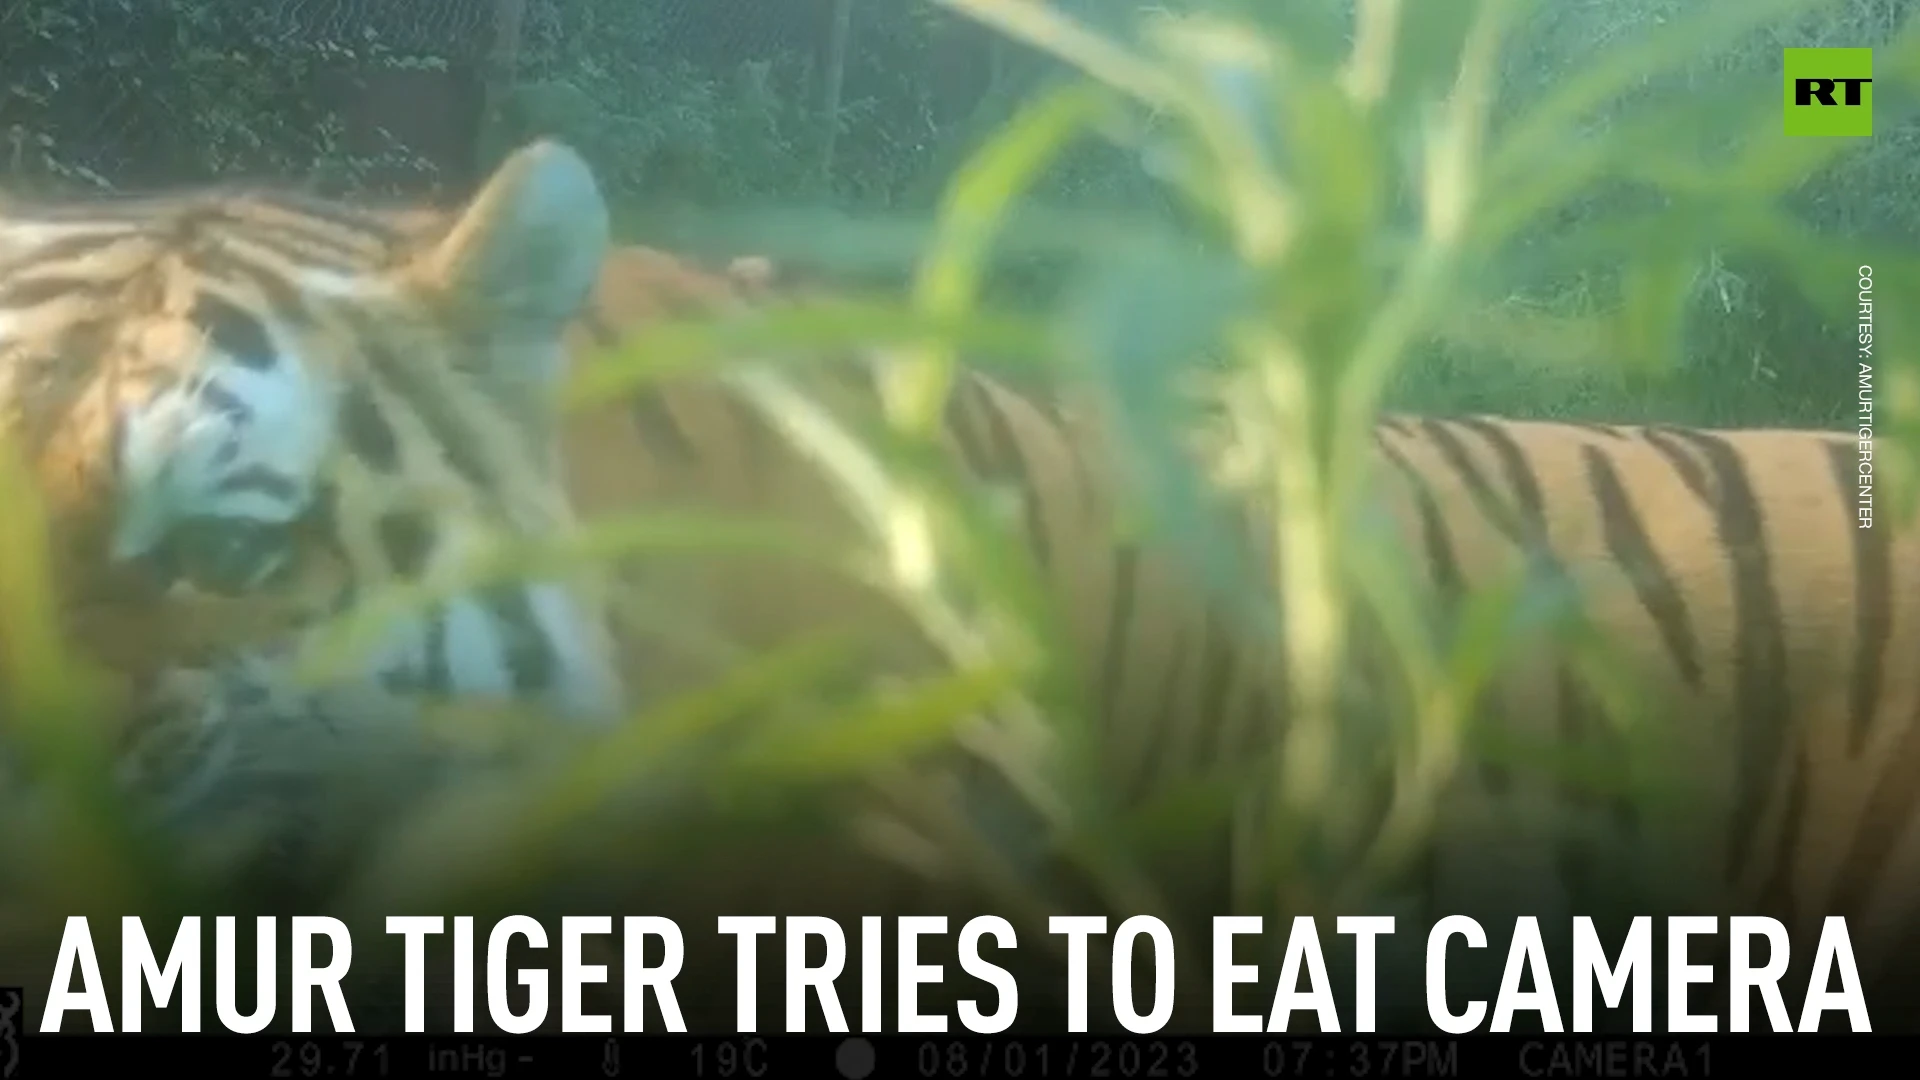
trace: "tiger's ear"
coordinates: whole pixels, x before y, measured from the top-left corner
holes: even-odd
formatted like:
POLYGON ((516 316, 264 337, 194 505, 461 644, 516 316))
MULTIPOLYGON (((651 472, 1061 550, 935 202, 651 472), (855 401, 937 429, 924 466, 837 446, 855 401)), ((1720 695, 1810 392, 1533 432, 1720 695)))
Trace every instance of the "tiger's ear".
MULTIPOLYGON (((498 343, 494 363, 526 363, 534 339, 557 343, 565 327, 579 312, 598 281, 610 243, 609 211, 589 166, 575 151, 558 143, 542 140, 513 153, 495 172, 465 208, 453 215, 452 227, 427 251, 423 268, 425 282, 488 340, 498 343)), ((558 376, 558 348, 533 349, 546 369, 537 374, 549 378, 558 376)), ((537 373, 498 371, 501 375, 529 376, 537 373)))

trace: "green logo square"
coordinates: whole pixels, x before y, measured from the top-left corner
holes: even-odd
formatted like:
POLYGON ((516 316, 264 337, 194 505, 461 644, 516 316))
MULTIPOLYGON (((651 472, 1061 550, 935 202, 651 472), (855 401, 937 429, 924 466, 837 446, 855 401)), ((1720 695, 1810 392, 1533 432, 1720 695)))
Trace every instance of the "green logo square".
POLYGON ((1784 133, 1789 136, 1862 137, 1872 135, 1872 65, 1870 48, 1788 48, 1784 50, 1784 133))

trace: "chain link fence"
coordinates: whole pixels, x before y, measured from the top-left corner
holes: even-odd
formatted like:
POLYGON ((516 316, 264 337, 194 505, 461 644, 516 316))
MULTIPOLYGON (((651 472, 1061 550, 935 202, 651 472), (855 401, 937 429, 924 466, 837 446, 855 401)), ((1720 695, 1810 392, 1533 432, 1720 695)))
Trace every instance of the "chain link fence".
POLYGON ((8 0, 0 8, 0 145, 9 186, 34 188, 140 188, 255 175, 304 177, 319 188, 433 189, 470 173, 484 59, 494 43, 499 0, 8 0))

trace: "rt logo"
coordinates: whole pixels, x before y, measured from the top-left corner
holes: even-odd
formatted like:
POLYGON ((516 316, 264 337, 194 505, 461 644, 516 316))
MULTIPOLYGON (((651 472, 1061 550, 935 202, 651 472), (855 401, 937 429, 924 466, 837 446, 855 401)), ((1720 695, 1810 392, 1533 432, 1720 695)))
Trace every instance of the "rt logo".
POLYGON ((1860 137, 1872 135, 1872 105, 1871 48, 1789 48, 1784 50, 1785 99, 1783 132, 1789 136, 1860 137))

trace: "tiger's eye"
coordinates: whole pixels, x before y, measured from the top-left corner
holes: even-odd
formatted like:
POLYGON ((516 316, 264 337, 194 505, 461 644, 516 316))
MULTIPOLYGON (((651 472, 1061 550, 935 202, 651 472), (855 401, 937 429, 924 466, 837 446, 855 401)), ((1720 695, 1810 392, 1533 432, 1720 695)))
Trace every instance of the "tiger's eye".
POLYGON ((169 583, 179 579, 202 590, 231 598, 269 583, 290 564, 290 529, 282 524, 218 517, 196 517, 180 522, 170 533, 156 555, 156 568, 169 583))

